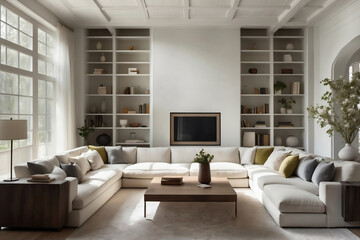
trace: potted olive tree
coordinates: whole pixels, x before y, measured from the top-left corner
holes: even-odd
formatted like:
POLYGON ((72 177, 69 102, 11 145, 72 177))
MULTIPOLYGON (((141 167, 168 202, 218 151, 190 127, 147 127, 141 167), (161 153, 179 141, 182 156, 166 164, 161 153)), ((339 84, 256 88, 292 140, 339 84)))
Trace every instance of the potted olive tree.
POLYGON ((199 168, 198 181, 202 184, 209 184, 211 181, 210 162, 213 160, 214 156, 214 155, 207 154, 203 151, 205 150, 203 148, 196 156, 193 161, 195 163, 199 163, 199 168))

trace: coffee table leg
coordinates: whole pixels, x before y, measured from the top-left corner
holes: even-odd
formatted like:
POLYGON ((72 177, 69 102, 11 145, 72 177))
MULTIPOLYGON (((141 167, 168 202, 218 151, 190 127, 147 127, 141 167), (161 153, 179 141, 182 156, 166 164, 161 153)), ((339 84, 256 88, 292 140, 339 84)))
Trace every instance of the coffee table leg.
POLYGON ((235 218, 237 218, 237 200, 235 203, 235 218))
POLYGON ((146 201, 144 201, 144 218, 146 218, 146 201))

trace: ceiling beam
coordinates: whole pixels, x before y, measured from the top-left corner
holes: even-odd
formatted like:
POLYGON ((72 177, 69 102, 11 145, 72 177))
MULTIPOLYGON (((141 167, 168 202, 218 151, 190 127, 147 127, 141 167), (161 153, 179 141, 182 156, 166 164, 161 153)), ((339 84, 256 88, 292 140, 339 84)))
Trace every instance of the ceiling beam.
POLYGON ((240 0, 232 0, 231 5, 230 3, 231 7, 230 10, 228 12, 227 19, 230 20, 234 19, 237 9, 238 5, 239 7, 240 0))
POLYGON ((108 22, 112 21, 111 20, 111 17, 103 10, 101 4, 97 1, 99 0, 93 0, 94 5, 95 3, 96 8, 106 20, 108 22))
POLYGON ((332 5, 334 2, 335 4, 335 0, 329 0, 324 3, 322 8, 317 10, 309 16, 306 20, 307 22, 311 22, 314 19, 326 9, 332 5))
POLYGON ((279 15, 278 19, 278 23, 271 27, 269 32, 272 33, 276 32, 279 28, 283 27, 288 21, 298 13, 300 9, 310 2, 312 0, 296 0, 290 5, 290 9, 286 10, 281 14, 279 15))
POLYGON ((279 9, 288 9, 292 8, 288 5, 275 5, 277 6, 271 5, 242 5, 244 6, 239 6, 238 9, 270 9, 274 10, 279 9))
POLYGON ((145 0, 137 0, 138 4, 138 6, 142 8, 144 15, 145 19, 148 21, 150 18, 149 13, 147 9, 148 8, 145 2, 145 0))

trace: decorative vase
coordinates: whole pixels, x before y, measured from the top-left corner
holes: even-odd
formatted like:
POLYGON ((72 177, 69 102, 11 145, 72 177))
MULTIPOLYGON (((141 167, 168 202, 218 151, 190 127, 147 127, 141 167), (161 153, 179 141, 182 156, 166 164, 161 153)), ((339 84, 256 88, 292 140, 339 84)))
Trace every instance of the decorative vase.
POLYGON ((109 145, 111 141, 111 137, 108 135, 104 133, 102 134, 98 136, 97 135, 96 141, 99 146, 107 146, 109 145))
POLYGON ((282 90, 277 90, 276 89, 275 94, 279 95, 282 94, 282 90))
POLYGON ((286 145, 290 147, 296 147, 298 145, 299 141, 297 137, 291 135, 287 137, 286 140, 286 145))
POLYGON ((96 44, 96 48, 97 50, 101 50, 102 48, 102 44, 99 40, 96 44))
POLYGON ((199 166, 199 170, 198 179, 199 183, 204 184, 209 184, 211 182, 211 178, 210 165, 209 163, 200 163, 199 166))
POLYGON ((105 62, 106 60, 106 58, 104 54, 102 54, 100 58, 101 63, 102 62, 105 62))
POLYGON ((294 45, 291 43, 287 43, 286 46, 286 50, 293 50, 294 49, 294 45))
POLYGON ((97 108, 95 103, 92 103, 90 107, 90 113, 96 113, 97 112, 97 108))
POLYGON ((104 100, 102 100, 101 107, 102 108, 100 108, 102 113, 106 113, 106 107, 107 109, 106 105, 106 101, 104 100))
POLYGON ((287 114, 292 114, 293 113, 292 109, 286 109, 287 114))
POLYGON ((281 115, 282 114, 286 114, 286 108, 285 107, 281 107, 280 110, 281 115))
POLYGON ((128 122, 128 120, 126 119, 121 119, 120 118, 119 123, 122 128, 126 127, 126 126, 128 122))
POLYGON ((283 57, 283 61, 286 62, 292 62, 292 56, 289 54, 284 54, 283 57))
POLYGON ((280 136, 276 136, 275 139, 275 146, 281 146, 282 144, 282 138, 280 136))
POLYGON ((348 161, 353 161, 357 159, 359 155, 358 150, 349 143, 346 143, 344 147, 339 151, 338 155, 341 160, 348 161))

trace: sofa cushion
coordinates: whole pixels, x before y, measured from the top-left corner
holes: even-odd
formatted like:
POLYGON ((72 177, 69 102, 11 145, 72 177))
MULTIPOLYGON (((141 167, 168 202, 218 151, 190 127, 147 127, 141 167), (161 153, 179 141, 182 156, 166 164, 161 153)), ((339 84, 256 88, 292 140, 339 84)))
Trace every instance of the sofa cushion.
POLYGON ((73 177, 77 179, 78 181, 78 183, 82 183, 84 178, 84 174, 82 173, 81 169, 77 164, 71 163, 69 164, 61 164, 61 167, 65 172, 68 178, 69 177, 73 177))
POLYGON ((290 155, 292 156, 287 156, 283 161, 280 166, 279 171, 279 172, 283 177, 287 178, 293 175, 293 174, 295 170, 298 165, 299 161, 299 155, 290 155))
POLYGON ((137 148, 137 163, 154 162, 159 162, 170 163, 170 148, 168 147, 158 147, 154 148, 137 148))
POLYGON ((201 150, 201 148, 195 147, 171 147, 171 163, 192 163, 196 154, 201 150))
POLYGON ((255 162, 255 164, 259 164, 263 165, 266 161, 272 152, 273 152, 274 148, 257 148, 255 156, 254 164, 255 162))
POLYGON ((108 163, 108 159, 106 151, 104 146, 94 146, 90 145, 88 146, 90 150, 94 150, 98 152, 102 159, 104 163, 108 163))
POLYGON ((55 166, 51 165, 48 161, 35 161, 33 162, 27 162, 28 167, 31 175, 38 174, 47 174, 51 173, 54 167, 55 166))
POLYGON ((334 181, 360 181, 360 173, 359 175, 360 169, 360 164, 359 162, 351 161, 345 161, 337 160, 331 162, 334 163, 335 167, 335 174, 333 180, 334 181))
POLYGON ((80 155, 81 156, 73 157, 69 157, 70 164, 71 163, 77 164, 80 168, 82 172, 83 176, 84 175, 89 171, 91 170, 91 167, 89 163, 86 159, 86 158, 80 155))
POLYGON ((211 155, 214 155, 214 159, 212 160, 213 164, 215 162, 226 162, 240 164, 239 152, 238 148, 232 147, 210 147, 208 148, 204 148, 205 153, 207 153, 211 155))
POLYGON ((101 195, 107 188, 111 186, 114 182, 119 181, 122 175, 121 169, 116 165, 110 165, 106 164, 104 167, 98 170, 92 171, 86 174, 84 178, 84 182, 78 185, 78 191, 76 196, 73 202, 73 209, 82 209, 90 203, 101 195))
POLYGON ((170 175, 175 176, 188 176, 189 174, 189 169, 185 167, 163 162, 145 162, 143 163, 137 163, 133 165, 131 165, 125 168, 123 172, 123 177, 128 178, 149 178, 166 176, 170 175))
POLYGON ((241 155, 241 152, 242 151, 244 152, 243 156, 242 154, 240 159, 241 163, 242 164, 254 164, 255 156, 256 152, 256 148, 258 147, 254 146, 256 147, 249 148, 244 151, 242 150, 239 150, 241 155))
POLYGON ((323 181, 332 181, 335 171, 335 167, 333 163, 326 163, 325 161, 321 161, 317 166, 315 169, 311 179, 312 182, 318 186, 319 186, 319 183, 323 181))
POLYGON ((318 161, 315 159, 311 159, 307 160, 304 160, 300 161, 298 166, 295 172, 295 175, 306 181, 311 181, 311 178, 313 173, 315 169, 318 164, 318 161))
POLYGON ((279 210, 282 213, 325 213, 325 206, 318 196, 314 194, 299 188, 290 185, 276 184, 271 184, 273 185, 268 185, 264 187, 264 192, 266 195, 279 210))
POLYGON ((83 147, 80 147, 66 151, 65 154, 69 156, 69 157, 73 157, 81 155, 81 153, 87 152, 90 149, 86 146, 81 146, 83 147))
POLYGON ((254 179, 253 178, 255 174, 264 173, 269 173, 273 175, 278 175, 278 173, 275 173, 277 172, 273 170, 263 166, 264 165, 244 165, 244 168, 248 171, 248 175, 250 179, 254 179))
POLYGON ((57 158, 60 164, 67 164, 71 163, 69 161, 69 155, 66 153, 62 153, 64 154, 59 154, 55 155, 57 158))
POLYGON ((89 150, 90 151, 81 154, 81 156, 84 156, 90 164, 91 170, 95 170, 99 169, 104 166, 104 163, 100 155, 97 151, 93 151, 89 150))
MULTIPOLYGON (((234 163, 226 162, 212 162, 210 163, 211 177, 233 178, 247 178, 247 171, 242 165, 234 163)), ((192 163, 190 169, 190 176, 197 176, 199 171, 199 164, 197 163, 192 163)))
POLYGON ((54 166, 53 170, 49 175, 50 178, 54 178, 56 180, 64 180, 67 176, 64 170, 63 171, 60 167, 54 166))
POLYGON ((274 170, 278 171, 283 160, 289 155, 291 151, 273 151, 268 158, 264 164, 264 166, 274 170))

